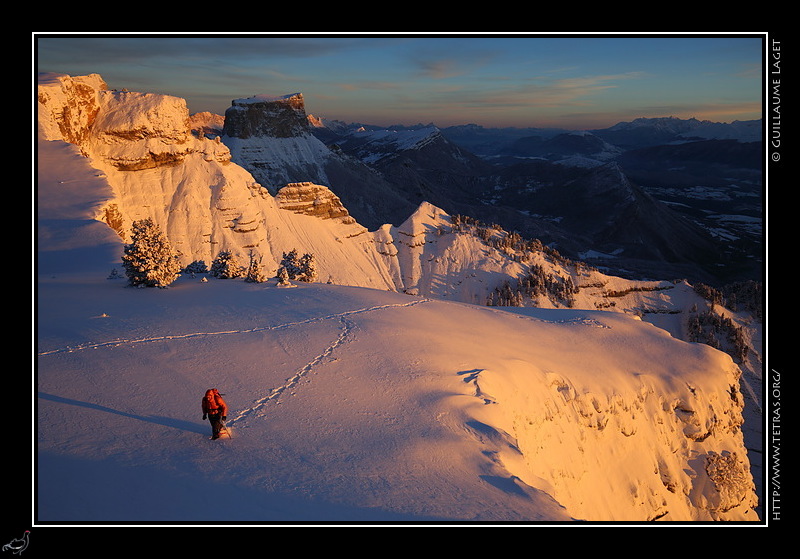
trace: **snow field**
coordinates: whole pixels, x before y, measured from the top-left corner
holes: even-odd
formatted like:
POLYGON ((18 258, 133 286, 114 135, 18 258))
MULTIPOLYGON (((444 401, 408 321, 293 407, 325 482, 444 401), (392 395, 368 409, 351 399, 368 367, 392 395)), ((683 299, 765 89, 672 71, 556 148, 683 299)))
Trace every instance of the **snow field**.
POLYGON ((642 520, 667 512, 681 520, 721 514, 695 510, 687 498, 693 482, 682 475, 684 455, 701 457, 707 449, 737 448, 737 434, 715 426, 726 413, 736 420, 736 409, 715 400, 719 380, 732 373, 722 354, 674 340, 656 328, 618 314, 532 310, 530 316, 367 289, 317 285, 286 289, 269 284, 183 278, 167 290, 125 288, 122 280, 67 282, 43 288, 38 383, 39 504, 43 520, 180 521, 366 521, 380 519, 457 521, 642 520), (200 419, 200 397, 208 387, 218 387, 228 400, 233 440, 208 441, 209 426, 200 419), (58 323, 45 319, 54 299, 76 299, 86 289, 96 309, 76 307, 58 323), (698 406, 696 425, 677 419, 672 405, 698 406), (705 445, 694 444, 686 435, 712 424, 716 432, 705 445), (216 494, 221 507, 200 506, 205 494, 216 494), (682 487, 676 495, 665 490, 664 476, 682 487), (702 400, 690 400, 687 382, 702 400), (196 495, 197 487, 214 488, 196 495))

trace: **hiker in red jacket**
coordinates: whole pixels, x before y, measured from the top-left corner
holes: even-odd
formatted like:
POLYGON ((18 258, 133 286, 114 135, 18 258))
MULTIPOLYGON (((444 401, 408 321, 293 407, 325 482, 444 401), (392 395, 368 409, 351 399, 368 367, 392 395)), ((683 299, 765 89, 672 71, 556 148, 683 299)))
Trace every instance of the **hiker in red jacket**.
POLYGON ((202 401, 203 421, 208 417, 212 427, 212 439, 216 439, 220 437, 220 433, 223 421, 227 420, 227 405, 219 393, 217 389, 208 389, 202 401))

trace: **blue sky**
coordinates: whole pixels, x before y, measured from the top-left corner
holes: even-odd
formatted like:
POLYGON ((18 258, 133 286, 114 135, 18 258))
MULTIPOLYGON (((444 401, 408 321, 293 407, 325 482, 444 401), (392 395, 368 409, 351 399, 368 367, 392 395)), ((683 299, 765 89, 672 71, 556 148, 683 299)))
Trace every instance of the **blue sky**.
POLYGON ((722 35, 648 37, 640 35, 579 37, 478 35, 306 36, 152 35, 148 36, 34 35, 35 61, 38 72, 59 72, 74 75, 99 73, 112 88, 170 94, 186 99, 190 112, 211 111, 222 115, 233 99, 261 94, 278 95, 302 92, 308 113, 327 118, 381 125, 431 123, 441 126, 472 123, 488 126, 556 126, 575 129, 599 128, 640 117, 678 116, 725 122, 762 117, 762 37, 758 35, 730 37, 722 35))

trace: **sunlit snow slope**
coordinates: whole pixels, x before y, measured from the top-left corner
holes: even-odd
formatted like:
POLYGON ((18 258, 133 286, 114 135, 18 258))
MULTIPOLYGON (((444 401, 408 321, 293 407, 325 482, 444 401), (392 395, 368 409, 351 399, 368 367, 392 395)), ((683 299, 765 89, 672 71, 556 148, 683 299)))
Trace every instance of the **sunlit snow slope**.
POLYGON ((742 401, 737 368, 728 356, 705 346, 678 341, 662 330, 623 313, 545 309, 502 310, 366 288, 313 284, 280 289, 276 284, 184 277, 167 289, 130 289, 122 279, 105 279, 120 255, 121 243, 104 224, 92 220, 98 202, 110 195, 104 180, 73 147, 58 141, 39 143, 36 402, 37 468, 36 502, 38 522, 111 521, 446 521, 515 521, 754 520, 755 493, 740 429, 742 401), (218 387, 230 405, 231 440, 209 441, 209 426, 201 420, 200 398, 208 387, 218 387))

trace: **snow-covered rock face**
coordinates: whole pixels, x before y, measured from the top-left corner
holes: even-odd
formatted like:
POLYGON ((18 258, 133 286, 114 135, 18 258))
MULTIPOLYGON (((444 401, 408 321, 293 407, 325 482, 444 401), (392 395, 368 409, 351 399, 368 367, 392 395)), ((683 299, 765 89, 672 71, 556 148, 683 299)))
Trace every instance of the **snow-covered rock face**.
POLYGON ((257 96, 245 99, 234 100, 226 111, 221 140, 231 149, 232 160, 250 171, 258 182, 274 194, 286 184, 297 182, 329 183, 324 169, 331 155, 330 150, 320 141, 311 134, 302 94, 298 93, 281 97, 257 96))
MULTIPOLYGON (((740 446, 743 398, 738 389, 738 368, 724 355, 702 346, 685 347, 683 366, 662 377, 653 375, 655 361, 668 362, 665 350, 673 341, 657 330, 644 328, 637 333, 649 338, 632 351, 618 335, 627 319, 575 314, 573 326, 587 331, 585 335, 565 340, 550 336, 544 327, 532 351, 538 356, 524 360, 508 359, 499 369, 483 370, 473 376, 476 393, 492 405, 493 430, 506 433, 518 451, 512 471, 525 482, 535 486, 548 486, 572 514, 585 519, 605 518, 621 521, 693 518, 700 520, 745 520, 757 504, 748 458, 740 446), (587 373, 578 385, 570 370, 587 373), (689 364, 696 359, 704 360, 707 371, 689 364), (625 362, 612 363, 613 358, 628 352, 625 362), (718 389, 722 381, 731 388, 727 393, 718 389), (524 389, 535 384, 540 390, 524 389)), ((561 315, 561 324, 571 323, 561 315)))
POLYGON ((50 140, 62 140, 80 146, 87 138, 91 127, 99 111, 101 93, 107 89, 107 85, 98 74, 73 77, 60 74, 44 74, 39 76, 37 101, 38 101, 39 124, 44 138, 50 140))
POLYGON ((74 77, 53 75, 40 84, 38 99, 41 125, 46 139, 53 140, 61 139, 79 146, 84 153, 120 170, 133 171, 181 163, 189 154, 199 153, 203 158, 224 163, 230 160, 229 149, 218 141, 194 138, 189 129, 189 115, 185 100, 167 95, 110 90, 98 75, 74 77))
POLYGON ((97 119, 94 124, 90 151, 123 171, 133 171, 182 163, 189 154, 198 153, 204 158, 224 163, 230 161, 230 152, 222 143, 192 136, 188 126, 188 110, 184 100, 171 96, 125 92, 106 92, 101 97, 101 104, 97 119))
POLYGON ((356 222, 342 204, 340 199, 327 187, 308 182, 303 183, 292 183, 280 189, 275 197, 279 207, 296 213, 317 217, 323 219, 333 219, 348 224, 356 222))
POLYGON ((270 259, 269 246, 264 243, 264 212, 274 208, 274 202, 243 168, 230 164, 230 150, 220 141, 195 136, 190 132, 188 110, 184 100, 171 96, 108 90, 99 76, 76 77, 51 76, 39 86, 39 121, 43 139, 68 141, 78 146, 96 168, 103 171, 113 194, 97 217, 107 222, 126 242, 133 221, 151 217, 179 251, 183 265, 198 259, 209 262, 221 249, 232 248, 243 258, 252 248, 270 259))
MULTIPOLYGON (((82 78, 59 76, 45 80, 39 90, 41 138, 51 141, 74 141, 95 167, 103 173, 112 193, 96 217, 105 222, 127 243, 133 221, 151 217, 166 235, 184 265, 201 260, 208 266, 221 251, 231 251, 240 263, 246 263, 251 254, 262 261, 267 275, 275 272, 284 252, 295 250, 315 254, 320 278, 338 283, 392 290, 396 288, 382 256, 377 255, 371 235, 351 218, 336 196, 327 187, 309 182, 291 186, 277 199, 244 168, 230 161, 230 149, 218 138, 210 139, 192 132, 185 101, 171 96, 109 91, 99 76, 82 78)), ((259 157, 277 155, 278 173, 293 165, 304 166, 329 150, 311 135, 291 138, 251 138, 266 149, 256 151, 259 157)))

